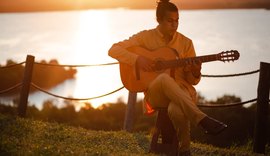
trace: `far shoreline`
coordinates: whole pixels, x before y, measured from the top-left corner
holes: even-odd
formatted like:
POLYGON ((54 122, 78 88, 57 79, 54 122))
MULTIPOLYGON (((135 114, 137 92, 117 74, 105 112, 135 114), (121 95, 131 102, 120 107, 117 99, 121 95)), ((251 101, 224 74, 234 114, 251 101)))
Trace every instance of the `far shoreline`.
MULTIPOLYGON (((0 13, 27 13, 44 12, 48 12, 67 11, 74 11, 93 10, 115 10, 119 9, 134 10, 149 10, 156 9, 153 7, 127 7, 123 6, 115 7, 90 7, 84 6, 80 8, 72 7, 72 6, 64 8, 54 7, 56 6, 52 6, 45 8, 40 7, 42 6, 28 7, 27 6, 17 7, 12 8, 10 7, 0 6, 0 13)), ((221 5, 204 5, 206 6, 200 5, 183 5, 179 7, 179 10, 214 10, 233 9, 261 9, 270 10, 270 2, 267 2, 269 3, 246 5, 225 5, 227 6, 221 5)))
MULTIPOLYGON (((56 12, 73 11, 77 11, 94 10, 153 10, 156 8, 136 8, 118 7, 120 8, 112 7, 105 7, 101 8, 91 8, 73 9, 43 9, 39 10, 35 9, 13 10, 4 10, 6 11, 0 10, 0 14, 11 13, 34 13, 51 12, 56 12)), ((222 7, 224 8, 219 7, 213 8, 214 7, 202 8, 181 8, 178 10, 230 10, 243 9, 252 10, 257 9, 268 10, 266 11, 270 10, 270 6, 268 7, 222 7)))

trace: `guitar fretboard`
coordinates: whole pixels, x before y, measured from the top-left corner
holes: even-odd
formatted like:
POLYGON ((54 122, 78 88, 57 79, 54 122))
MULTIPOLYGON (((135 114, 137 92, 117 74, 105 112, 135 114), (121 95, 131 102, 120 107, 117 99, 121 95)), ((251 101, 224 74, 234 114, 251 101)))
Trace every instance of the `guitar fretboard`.
POLYGON ((159 70, 168 68, 179 67, 187 65, 192 64, 199 61, 203 63, 205 62, 209 62, 219 60, 218 56, 217 54, 213 54, 211 55, 207 55, 195 57, 191 57, 182 59, 174 60, 162 61, 158 61, 155 66, 155 69, 159 70))

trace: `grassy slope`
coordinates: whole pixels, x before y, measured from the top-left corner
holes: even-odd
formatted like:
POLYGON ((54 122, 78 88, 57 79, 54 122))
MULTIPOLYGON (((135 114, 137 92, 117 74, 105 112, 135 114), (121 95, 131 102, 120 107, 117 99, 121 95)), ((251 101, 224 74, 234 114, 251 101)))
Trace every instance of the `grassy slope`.
MULTIPOLYGON (((93 131, 80 128, 71 127, 66 125, 54 123, 49 123, 27 119, 23 119, 4 116, 0 114, 0 155, 154 155, 148 153, 148 150, 150 142, 150 137, 142 133, 129 133, 122 131, 115 132, 93 131)), ((201 155, 199 156, 208 155, 255 155, 250 152, 242 148, 226 149, 217 148, 212 146, 196 143, 192 143, 192 151, 193 155, 201 155)))

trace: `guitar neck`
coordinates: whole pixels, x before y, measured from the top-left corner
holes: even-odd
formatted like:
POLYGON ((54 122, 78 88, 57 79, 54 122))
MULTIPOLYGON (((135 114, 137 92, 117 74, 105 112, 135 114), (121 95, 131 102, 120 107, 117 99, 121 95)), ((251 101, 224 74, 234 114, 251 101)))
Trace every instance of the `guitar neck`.
POLYGON ((191 64, 195 63, 193 62, 198 62, 198 61, 203 63, 208 62, 219 60, 219 58, 217 54, 213 54, 211 55, 207 55, 195 57, 191 57, 177 60, 171 60, 163 62, 163 66, 164 68, 168 68, 179 67, 191 64))

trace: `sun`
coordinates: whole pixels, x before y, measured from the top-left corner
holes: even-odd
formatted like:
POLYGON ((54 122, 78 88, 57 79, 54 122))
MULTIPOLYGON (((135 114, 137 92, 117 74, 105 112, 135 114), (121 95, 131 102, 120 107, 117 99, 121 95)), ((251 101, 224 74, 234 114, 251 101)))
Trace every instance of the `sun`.
POLYGON ((80 12, 77 35, 76 36, 75 43, 76 57, 79 61, 81 63, 100 63, 100 60, 97 60, 97 57, 99 57, 104 54, 102 52, 106 51, 108 50, 104 48, 104 42, 109 41, 108 35, 110 35, 109 30, 110 29, 108 23, 108 12, 104 11, 92 10, 87 10, 89 11, 84 11, 80 12))
MULTIPOLYGON (((108 56, 107 52, 111 44, 109 19, 108 18, 109 12, 102 10, 103 11, 95 10, 88 10, 80 13, 77 33, 74 41, 75 43, 73 49, 75 52, 74 58, 72 58, 76 64, 90 65, 94 65, 107 63, 113 61, 108 56)), ((77 68, 76 82, 74 92, 74 97, 79 98, 86 98, 99 96, 105 94, 118 88, 122 85, 120 81, 119 76, 117 72, 119 70, 117 65, 110 66, 101 66, 81 67, 77 68)), ((94 108, 97 108, 104 100, 111 101, 115 100, 109 100, 107 96, 103 98, 97 99, 89 101, 87 102, 91 103, 94 108)))

